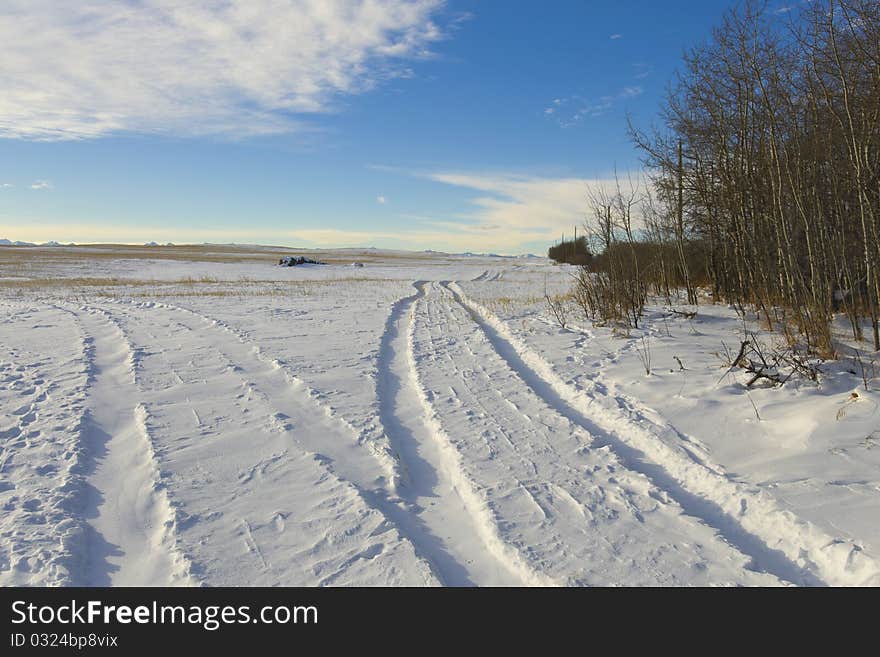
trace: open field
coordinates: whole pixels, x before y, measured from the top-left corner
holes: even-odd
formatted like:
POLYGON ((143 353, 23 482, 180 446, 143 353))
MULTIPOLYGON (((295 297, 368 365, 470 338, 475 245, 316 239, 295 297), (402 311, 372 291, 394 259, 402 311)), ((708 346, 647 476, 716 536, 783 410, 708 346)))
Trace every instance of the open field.
MULTIPOLYGON (((274 264, 291 249, 207 246, 0 248, 0 576, 2 585, 880 585, 880 362, 872 368, 871 354, 824 365, 819 383, 794 378, 781 388, 750 387, 724 363, 723 345, 736 345, 745 322, 726 306, 703 304, 690 319, 660 305, 651 306, 643 329, 627 333, 589 325, 572 307, 568 328, 559 328, 543 302, 544 293, 564 294, 570 273, 542 258, 507 258, 366 250, 296 251, 330 264, 287 268, 274 264)), ((772 340, 748 317, 744 327, 772 340)))
POLYGON ((354 248, 333 250, 321 249, 294 249, 286 247, 219 245, 168 245, 146 246, 97 244, 68 247, 28 246, 24 247, 8 246, 0 247, 0 268, 30 267, 37 261, 41 267, 47 266, 107 260, 166 261, 221 263, 271 263, 277 261, 279 257, 293 253, 305 255, 313 259, 333 264, 348 264, 353 261, 380 263, 392 263, 396 261, 419 261, 433 263, 456 260, 444 254, 354 248))

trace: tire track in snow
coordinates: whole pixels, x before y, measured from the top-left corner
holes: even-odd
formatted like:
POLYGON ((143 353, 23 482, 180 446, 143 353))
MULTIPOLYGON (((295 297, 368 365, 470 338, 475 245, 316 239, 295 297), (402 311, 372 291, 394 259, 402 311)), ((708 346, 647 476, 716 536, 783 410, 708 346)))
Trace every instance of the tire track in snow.
MULTIPOLYGON (((163 309, 172 314, 185 314, 215 330, 234 338, 234 345, 226 344, 224 349, 215 342, 212 346, 221 354, 233 371, 237 372, 243 384, 260 396, 275 411, 274 422, 281 431, 289 431, 288 420, 299 421, 307 417, 309 431, 293 431, 293 438, 311 452, 319 456, 321 464, 335 476, 353 487, 366 505, 378 512, 413 546, 417 555, 431 563, 425 556, 425 533, 407 504, 398 497, 396 477, 389 476, 388 457, 378 454, 361 440, 361 433, 343 418, 326 407, 316 398, 318 393, 292 374, 278 361, 264 355, 259 347, 248 339, 244 333, 220 320, 187 308, 164 303, 153 303, 152 307, 163 309)), ((246 484, 249 477, 246 472, 242 482, 246 484)), ((193 327, 181 322, 183 326, 193 331, 193 327)), ((433 575, 441 580, 434 566, 433 575)))
POLYGON ((440 425, 419 381, 413 351, 413 331, 416 306, 425 297, 426 282, 415 282, 416 293, 400 300, 392 306, 380 344, 378 367, 377 392, 380 402, 380 418, 405 472, 401 487, 401 494, 414 512, 408 517, 414 533, 418 535, 417 547, 434 566, 444 584, 456 586, 481 585, 511 585, 544 586, 556 584, 551 580, 532 570, 512 547, 503 542, 490 510, 461 467, 460 456, 440 425))
POLYGON ((442 288, 442 298, 425 300, 426 312, 419 319, 420 370, 449 435, 454 437, 468 474, 486 489, 487 499, 508 543, 516 547, 535 568, 568 585, 680 585, 685 584, 778 585, 778 578, 742 569, 750 560, 719 537, 716 530, 689 516, 642 474, 627 469, 610 449, 596 446, 591 435, 536 394, 497 352, 464 308, 456 303, 449 292, 442 288))
POLYGON ((780 508, 764 494, 751 491, 694 459, 688 452, 677 453, 651 430, 651 424, 643 416, 640 423, 592 402, 596 399, 564 382, 541 356, 519 341, 500 320, 485 308, 467 298, 456 283, 442 282, 444 286, 479 326, 498 353, 527 385, 561 414, 597 437, 597 445, 605 445, 614 450, 627 468, 644 475, 679 504, 686 512, 713 527, 732 545, 752 559, 756 568, 799 585, 876 585, 880 580, 880 566, 852 542, 828 536, 811 524, 780 508))
POLYGON ((366 431, 360 431, 334 409, 321 400, 322 394, 293 374, 283 362, 265 354, 260 346, 251 339, 246 332, 222 320, 183 306, 166 303, 150 302, 143 307, 158 308, 189 315, 212 328, 225 332, 244 348, 235 355, 223 354, 234 368, 244 371, 243 365, 251 361, 247 371, 256 373, 265 380, 259 387, 264 397, 272 397, 278 407, 293 403, 309 417, 314 410, 327 419, 335 432, 349 435, 352 439, 340 442, 348 449, 341 452, 322 453, 335 445, 322 441, 308 445, 314 451, 332 459, 342 467, 352 460, 365 472, 379 467, 382 471, 376 477, 387 479, 390 493, 394 493, 399 475, 396 462, 387 451, 384 445, 377 445, 370 441, 366 431), (277 396, 278 391, 287 391, 290 395, 281 397, 277 396), (350 451, 352 446, 366 448, 355 452, 350 451), (280 399, 284 399, 284 403, 278 403, 280 399))
POLYGON ((146 429, 146 410, 134 378, 134 353, 119 326, 99 310, 82 307, 73 313, 88 336, 91 360, 86 412, 81 438, 89 462, 84 499, 84 515, 91 528, 86 540, 87 550, 83 574, 85 586, 165 586, 194 584, 189 575, 190 564, 177 546, 174 533, 175 515, 165 491, 159 484, 159 472, 152 444, 146 429))
MULTIPOLYGON (((411 349, 412 309, 417 298, 424 295, 424 286, 417 286, 417 293, 393 304, 381 339, 377 369, 377 391, 380 420, 395 455, 397 480, 384 488, 376 486, 376 477, 364 477, 365 466, 352 468, 366 456, 366 450, 357 449, 359 432, 341 417, 332 415, 354 438, 345 450, 334 449, 325 432, 310 448, 329 458, 333 472, 355 486, 368 504, 383 514, 414 547, 417 554, 428 562, 437 578, 446 585, 545 585, 552 582, 534 574, 517 561, 518 556, 501 543, 489 517, 481 517, 483 502, 474 496, 468 497, 469 483, 456 479, 455 452, 445 452, 443 442, 419 416, 423 411, 412 364, 411 349), (427 451, 434 461, 445 461, 439 471, 420 455, 427 451), (404 334, 399 329, 399 321, 406 321, 408 329, 404 334), (457 535, 444 539, 451 530, 457 535), (451 466, 453 475, 446 474, 451 466)), ((165 304, 154 305, 185 312, 227 332, 252 353, 290 380, 289 386, 301 392, 306 384, 288 373, 281 363, 268 357, 239 330, 221 321, 187 308, 165 304)), ((259 384, 246 362, 246 354, 241 352, 228 359, 238 365, 274 407, 284 409, 284 403, 273 393, 284 386, 259 384)), ((311 394, 310 401, 320 404, 311 394)))

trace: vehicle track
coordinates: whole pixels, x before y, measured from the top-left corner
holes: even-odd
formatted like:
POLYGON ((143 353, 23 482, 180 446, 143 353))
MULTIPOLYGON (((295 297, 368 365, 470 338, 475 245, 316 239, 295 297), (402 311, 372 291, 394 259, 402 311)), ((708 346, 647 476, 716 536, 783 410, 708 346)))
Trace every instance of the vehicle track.
POLYGON ((777 585, 780 578, 751 570, 749 557, 719 537, 717 530, 686 514, 680 505, 641 473, 632 470, 589 431, 534 391, 500 354, 449 291, 439 285, 425 303, 425 312, 419 319, 417 354, 435 408, 441 409, 441 421, 459 450, 466 474, 480 486, 508 544, 516 547, 533 568, 567 585, 607 585, 624 581, 641 585, 702 584, 777 585))
MULTIPOLYGON (((219 362, 230 375, 238 378, 247 398, 259 400, 270 408, 269 423, 282 438, 292 441, 317 457, 316 463, 346 485, 353 487, 363 502, 386 519, 426 562, 423 530, 406 505, 398 496, 387 456, 375 453, 375 447, 361 440, 359 432, 343 418, 326 407, 316 398, 317 394, 302 381, 286 372, 286 368, 263 354, 240 330, 197 311, 170 304, 150 304, 146 310, 152 313, 155 321, 164 314, 163 320, 173 323, 193 336, 204 336, 206 331, 224 336, 221 340, 207 340, 203 346, 219 355, 219 362)), ((259 463, 239 477, 239 483, 251 487, 260 487, 259 477, 270 469, 282 468, 289 457, 285 451, 259 463)), ((245 535, 245 543, 249 551, 257 557, 263 570, 266 565, 247 520, 242 518, 238 525, 249 528, 245 535)), ((197 421, 201 422, 197 413, 192 409, 197 421)))
MULTIPOLYGON (((393 495, 399 476, 396 461, 392 458, 386 445, 373 439, 368 430, 359 430, 333 408, 322 400, 323 395, 290 371, 284 363, 264 353, 263 349, 244 331, 223 320, 184 306, 167 303, 150 303, 148 307, 168 310, 175 313, 191 316, 212 330, 218 330, 233 338, 232 346, 227 343, 227 353, 223 354, 232 368, 245 373, 241 365, 248 364, 247 372, 253 372, 263 380, 259 386, 262 395, 272 398, 282 412, 284 406, 293 403, 296 409, 311 417, 316 412, 330 423, 334 431, 350 438, 341 440, 336 443, 325 441, 307 443, 307 447, 318 453, 330 458, 344 469, 351 459, 363 471, 376 471, 376 479, 384 479, 384 485, 393 495)), ((305 434, 303 438, 308 439, 311 435, 305 434)))
POLYGON ((825 535, 815 527, 778 507, 767 497, 725 477, 719 467, 710 468, 683 448, 678 452, 663 441, 652 423, 643 416, 625 415, 597 402, 598 390, 591 394, 574 388, 561 379, 544 359, 518 340, 491 312, 467 298, 455 283, 442 282, 457 304, 464 308, 490 341, 496 352, 524 382, 558 412, 593 434, 597 443, 611 448, 628 468, 644 475, 679 504, 690 515, 715 528, 732 545, 752 559, 755 568, 799 585, 864 585, 880 581, 878 566, 857 544, 825 535))
MULTIPOLYGON (((350 433, 350 440, 329 440, 332 430, 312 430, 307 434, 297 434, 308 448, 329 459, 328 466, 334 473, 355 486, 367 503, 380 512, 413 544, 417 554, 429 562, 435 575, 443 584, 452 586, 483 585, 530 585, 551 583, 523 567, 514 553, 499 542, 490 520, 481 509, 482 502, 468 491, 467 482, 457 480, 453 453, 451 461, 442 437, 433 433, 430 418, 425 415, 411 363, 410 342, 412 315, 415 304, 424 294, 424 287, 418 283, 416 293, 393 304, 381 339, 377 367, 377 390, 379 418, 396 459, 396 481, 390 482, 376 467, 386 461, 367 449, 357 430, 342 418, 322 407, 327 418, 336 424, 336 430, 350 433)), ((290 403, 308 387, 276 360, 269 358, 239 329, 195 310, 169 304, 153 304, 158 307, 190 315, 202 323, 225 332, 237 340, 239 347, 226 343, 221 351, 225 359, 284 417, 316 417, 307 407, 292 408, 290 403)), ((313 394, 304 403, 320 405, 313 394)))
POLYGON ((304 396, 305 384, 288 373, 283 365, 265 355, 239 328, 195 310, 165 303, 152 305, 158 309, 178 313, 173 319, 192 330, 208 328, 226 333, 235 340, 211 343, 248 386, 285 418, 314 417, 309 432, 294 431, 293 436, 309 449, 327 459, 327 465, 337 476, 355 486, 368 504, 383 514, 414 547, 417 555, 425 559, 440 582, 448 586, 546 585, 553 582, 526 569, 513 551, 499 541, 491 519, 482 508, 483 503, 462 479, 442 434, 437 433, 425 409, 411 363, 411 325, 414 306, 424 294, 424 285, 416 284, 416 293, 397 301, 391 308, 380 343, 376 380, 379 418, 396 458, 398 478, 392 485, 374 454, 358 439, 358 431, 337 414, 330 415, 312 395, 304 396), (196 323, 190 324, 179 315, 191 316, 196 323), (323 410, 316 419, 314 410, 323 410))
POLYGON ((86 480, 84 514, 91 528, 87 539, 88 547, 83 584, 90 586, 164 586, 193 584, 188 575, 189 565, 178 549, 174 534, 174 514, 164 490, 158 487, 158 467, 145 424, 146 411, 141 402, 141 394, 134 379, 132 350, 120 328, 98 310, 81 308, 73 311, 88 337, 91 353, 88 395, 81 439, 90 463, 86 480))
POLYGON ((415 282, 416 293, 397 302, 389 315, 380 345, 377 388, 382 423, 406 471, 400 491, 412 510, 421 530, 420 541, 423 552, 435 566, 444 584, 454 586, 548 585, 553 581, 532 571, 515 552, 501 540, 493 519, 484 502, 464 475, 457 454, 436 419, 419 383, 412 351, 412 335, 416 306, 424 298, 426 282, 415 282))

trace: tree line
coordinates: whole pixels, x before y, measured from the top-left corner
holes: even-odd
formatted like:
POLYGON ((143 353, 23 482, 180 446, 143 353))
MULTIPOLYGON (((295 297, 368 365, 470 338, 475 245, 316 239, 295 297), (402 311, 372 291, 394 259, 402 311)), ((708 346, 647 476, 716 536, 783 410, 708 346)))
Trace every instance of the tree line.
POLYGON ((592 261, 592 255, 589 249, 586 236, 582 235, 567 241, 563 236, 559 243, 548 248, 548 258, 560 263, 565 263, 582 266, 588 266, 592 261))
POLYGON ((643 154, 649 182, 591 192, 587 234, 596 257, 590 272, 582 272, 575 290, 587 313, 637 322, 649 290, 669 297, 677 289, 684 290, 690 303, 697 303, 697 288, 708 287, 714 299, 758 310, 770 328, 781 330, 821 356, 833 355, 830 323, 835 312, 846 313, 855 339, 863 339, 863 326, 869 326, 875 350, 880 350, 880 11, 878 0, 821 0, 784 14, 769 12, 765 6, 749 1, 729 11, 707 41, 689 51, 665 98, 658 126, 646 132, 629 125, 632 138, 643 154))

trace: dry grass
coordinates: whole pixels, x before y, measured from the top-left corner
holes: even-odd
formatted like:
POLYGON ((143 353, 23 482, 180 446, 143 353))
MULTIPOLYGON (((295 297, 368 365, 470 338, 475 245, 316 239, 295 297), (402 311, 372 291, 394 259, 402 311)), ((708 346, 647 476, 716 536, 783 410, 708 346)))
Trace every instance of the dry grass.
POLYGON ((189 286, 203 284, 216 284, 221 281, 212 277, 203 277, 198 279, 190 277, 174 280, 154 280, 108 277, 102 278, 74 277, 72 278, 34 278, 0 279, 0 289, 20 289, 24 290, 54 288, 68 288, 115 287, 126 286, 130 287, 149 286, 189 286))
POLYGON ((311 296, 332 285, 341 284, 346 286, 389 282, 394 279, 378 278, 343 277, 328 279, 311 279, 287 281, 242 279, 235 281, 225 281, 206 276, 199 278, 190 277, 172 280, 160 280, 113 278, 56 278, 0 279, 0 292, 13 296, 36 292, 53 293, 61 292, 109 298, 124 296, 136 298, 180 297, 249 297, 272 296, 311 296))
POLYGON ((214 246, 163 246, 151 247, 124 245, 83 245, 74 247, 0 247, 0 267, 24 263, 65 264, 95 260, 168 260, 206 262, 277 262, 279 257, 278 253, 285 254, 292 250, 284 248, 276 250, 257 250, 238 247, 214 246))
MULTIPOLYGON (((125 298, 183 298, 206 297, 236 297, 240 298, 269 297, 312 296, 315 290, 303 287, 304 288, 275 288, 237 289, 171 290, 137 290, 125 294, 125 298)), ((108 298, 118 298, 120 294, 105 290, 99 290, 90 296, 108 298)))
POLYGON ((544 302, 543 298, 533 295, 525 294, 517 297, 505 296, 484 298, 474 297, 474 300, 493 312, 498 313, 508 313, 525 309, 544 302))
POLYGON ((24 296, 35 293, 47 295, 156 298, 163 297, 216 297, 305 296, 316 295, 334 285, 353 287, 393 281, 386 277, 370 276, 370 270, 325 270, 321 275, 330 274, 328 278, 299 278, 299 272, 281 271, 277 264, 279 257, 293 253, 303 254, 329 264, 347 265, 354 261, 386 265, 405 264, 434 267, 444 261, 435 254, 396 252, 377 252, 370 249, 330 250, 303 250, 285 248, 211 245, 180 246, 83 245, 74 247, 0 247, 0 294, 7 296, 24 296), (145 267, 135 261, 146 261, 167 260, 197 263, 257 263, 258 267, 249 269, 251 273, 258 272, 256 279, 242 276, 236 271, 224 274, 225 267, 209 267, 211 275, 191 276, 160 280, 135 275, 131 277, 114 275, 111 261, 130 262, 123 270, 135 272, 145 267))
POLYGON ((145 246, 128 245, 95 244, 70 247, 22 247, 0 246, 0 268, 8 266, 19 266, 24 263, 65 264, 95 260, 162 260, 237 263, 249 262, 276 263, 280 257, 292 254, 301 254, 329 264, 348 264, 354 261, 389 264, 400 261, 423 261, 442 262, 443 258, 436 254, 376 251, 371 249, 301 249, 288 247, 216 245, 145 246))

